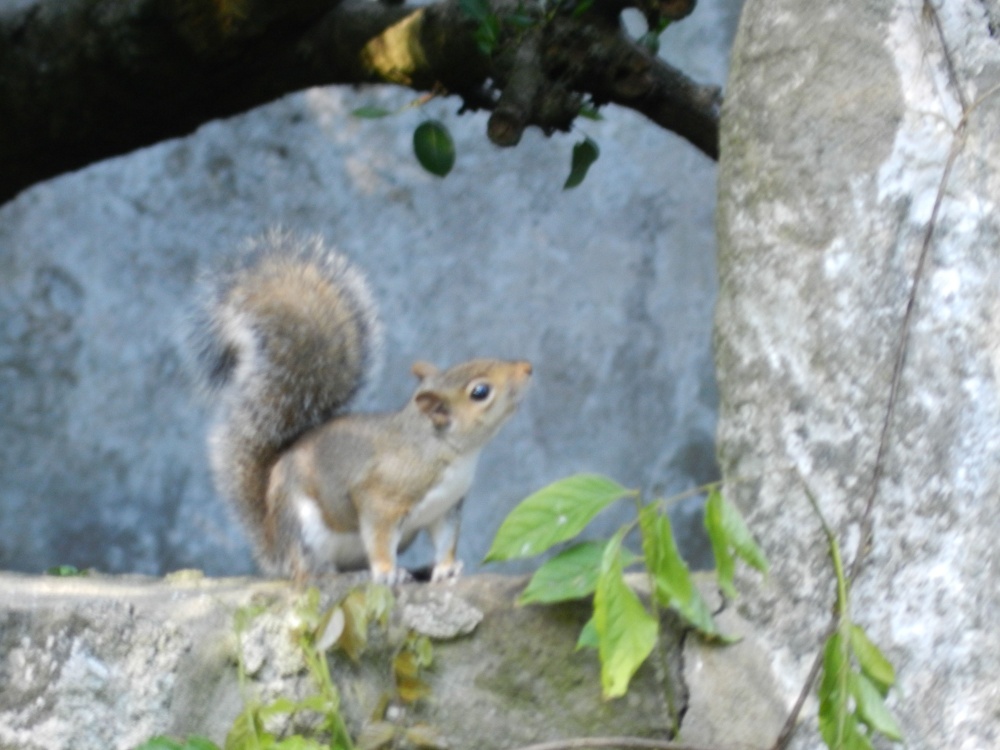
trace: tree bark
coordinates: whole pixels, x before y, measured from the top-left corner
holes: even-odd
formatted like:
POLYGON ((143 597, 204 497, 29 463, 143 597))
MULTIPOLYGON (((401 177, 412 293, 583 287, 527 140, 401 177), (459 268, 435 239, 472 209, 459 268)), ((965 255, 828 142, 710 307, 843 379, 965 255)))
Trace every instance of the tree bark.
POLYGON ((514 145, 528 124, 550 131, 569 128, 585 98, 630 107, 690 141, 712 159, 717 157, 720 90, 695 83, 629 39, 614 20, 598 12, 544 17, 535 1, 490 0, 490 8, 500 22, 497 46, 486 54, 475 42, 476 23, 452 0, 421 7, 357 0, 24 0, 8 2, 0 17, 0 204, 36 182, 167 138, 187 135, 204 122, 242 112, 313 85, 387 83, 462 97, 465 108, 499 110, 488 132, 497 144, 514 145), (504 21, 515 9, 535 24, 527 30, 504 21))

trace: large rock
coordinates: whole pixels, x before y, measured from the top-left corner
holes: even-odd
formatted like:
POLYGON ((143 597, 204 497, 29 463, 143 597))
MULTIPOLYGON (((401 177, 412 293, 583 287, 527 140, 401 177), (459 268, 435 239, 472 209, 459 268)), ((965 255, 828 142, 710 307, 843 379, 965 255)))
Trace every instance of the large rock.
MULTIPOLYGON (((715 284, 713 227, 715 166, 686 143, 628 112, 611 111, 604 122, 579 126, 599 143, 603 155, 582 187, 562 192, 576 135, 547 138, 530 131, 517 149, 494 149, 485 139, 486 114, 456 117, 456 102, 441 101, 377 122, 350 117, 364 103, 400 108, 414 97, 406 91, 316 89, 154 147, 36 186, 0 210, 0 567, 36 572, 59 563, 149 573, 196 566, 216 575, 252 570, 243 537, 211 490, 204 452, 207 410, 196 402, 184 363, 184 331, 197 273, 216 255, 274 224, 323 235, 367 268, 387 324, 386 363, 361 407, 393 410, 403 404, 413 386, 408 366, 418 357, 444 364, 484 354, 532 359, 536 384, 523 409, 485 453, 467 505, 460 554, 474 566, 513 503, 548 482, 579 470, 603 471, 630 485, 670 493, 716 478, 713 446, 716 400, 709 343, 715 284), (443 119, 456 135, 459 161, 445 181, 424 174, 412 156, 412 129, 427 116, 443 119)), ((692 17, 668 30, 663 41, 664 56, 700 80, 722 83, 739 0, 706 0, 692 17)))
MULTIPOLYGON (((875 491, 872 547, 851 596, 852 614, 898 667, 900 690, 892 700, 910 748, 1000 748, 1000 722, 997 717, 1000 644, 995 625, 1000 617, 1000 517, 996 499, 1000 493, 1000 161, 1000 45, 995 4, 966 0, 931 5, 903 0, 828 2, 792 0, 749 0, 735 44, 724 115, 720 177, 720 290, 716 334, 720 400, 719 451, 729 496, 745 509, 774 566, 770 581, 743 601, 743 610, 765 634, 789 704, 800 687, 830 619, 835 584, 824 538, 805 493, 812 491, 849 560, 854 557, 867 498, 875 491), (879 484, 876 462, 891 399, 893 369, 902 343, 906 351, 879 484), (919 260, 951 149, 959 148, 922 269, 919 260), (955 141, 965 101, 970 105, 965 140, 955 141), (914 283, 917 295, 908 331, 903 324, 914 283)), ((814 729, 799 729, 798 747, 820 746, 814 729)))
MULTIPOLYGON (((128 750, 157 734, 200 734, 221 743, 247 697, 268 702, 278 697, 299 698, 317 691, 291 635, 303 620, 299 612, 304 594, 286 583, 235 579, 46 578, 0 574, 0 748, 22 750, 128 750), (256 613, 237 639, 233 613, 250 605, 256 613), (248 678, 241 689, 236 666, 238 648, 248 678)), ((344 719, 356 737, 387 693, 393 694, 391 659, 409 628, 434 637, 434 667, 423 672, 431 693, 412 707, 395 706, 387 713, 400 728, 428 725, 453 748, 508 749, 543 740, 587 736, 623 735, 664 738, 670 727, 663 690, 664 661, 658 658, 640 669, 626 698, 603 702, 595 654, 574 649, 578 630, 590 614, 583 603, 551 607, 518 607, 513 604, 525 581, 516 578, 474 577, 452 586, 406 585, 399 592, 388 627, 372 626, 370 647, 357 664, 340 655, 330 662, 340 692, 344 719)), ((681 659, 678 633, 664 628, 663 647, 684 720, 681 729, 687 742, 763 743, 781 721, 780 705, 776 710, 770 667, 749 630, 742 644, 721 650, 687 638, 681 659)), ((345 594, 350 582, 338 578, 321 586, 327 605, 345 594)), ((719 621, 732 633, 744 627, 731 611, 719 621)))

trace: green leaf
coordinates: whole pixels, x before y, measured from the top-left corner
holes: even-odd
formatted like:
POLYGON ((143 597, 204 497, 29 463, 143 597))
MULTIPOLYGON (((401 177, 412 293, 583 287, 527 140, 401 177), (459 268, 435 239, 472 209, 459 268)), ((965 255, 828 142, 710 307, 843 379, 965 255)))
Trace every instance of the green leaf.
POLYGON ((359 107, 351 111, 352 116, 362 119, 378 119, 393 115, 392 111, 378 106, 371 105, 359 107))
POLYGON ((490 55, 494 50, 499 42, 501 27, 499 19, 495 16, 491 15, 483 20, 479 25, 473 35, 479 49, 484 55, 490 55))
POLYGON ((579 116, 595 121, 602 121, 604 118, 597 108, 587 105, 581 105, 579 112, 578 111, 579 116))
POLYGON ((431 695, 432 691, 431 687, 424 679, 417 677, 403 676, 397 678, 396 685, 397 693, 399 698, 403 703, 410 704, 414 703, 431 695))
POLYGON ((427 668, 432 665, 434 656, 433 648, 433 644, 429 637, 422 635, 419 636, 415 635, 408 639, 408 647, 413 653, 419 667, 423 668, 427 668))
POLYGON ((632 676, 653 650, 659 633, 658 624, 623 578, 621 543, 625 530, 621 529, 608 543, 602 559, 601 571, 594 596, 594 621, 599 641, 598 651, 601 663, 601 675, 602 691, 605 698, 614 698, 624 695, 632 676))
POLYGON ((640 526, 644 554, 647 568, 653 576, 657 601, 676 610, 691 624, 704 634, 714 637, 721 636, 707 604, 692 581, 688 567, 679 553, 667 514, 659 513, 655 505, 648 505, 640 512, 640 526))
POLYGON ((848 726, 848 731, 843 746, 844 750, 874 750, 870 738, 862 732, 858 724, 851 715, 852 720, 848 726))
POLYGON ((658 35, 662 34, 673 22, 673 20, 668 18, 660 18, 658 22, 653 29, 658 35))
POLYGON ((731 553, 723 517, 722 496, 716 489, 709 493, 704 512, 704 523, 713 552, 717 573, 718 585, 724 594, 731 599, 735 599, 739 595, 733 583, 735 571, 735 558, 731 553))
POLYGON ((391 588, 385 585, 370 583, 366 589, 366 599, 368 614, 371 619, 384 626, 386 625, 389 616, 395 604, 395 598, 391 588))
POLYGON ((45 574, 50 576, 65 577, 69 577, 84 576, 88 575, 89 571, 85 569, 81 570, 72 565, 58 565, 46 569, 45 574))
POLYGON ((767 560, 753 539, 746 524, 738 510, 730 503, 724 499, 717 487, 710 491, 706 504, 704 522, 715 557, 719 587, 729 598, 735 598, 737 594, 733 581, 735 570, 735 558, 738 557, 751 566, 766 574, 768 567, 767 560))
POLYGON ((224 750, 246 750, 250 748, 271 747, 275 740, 274 736, 264 731, 258 712, 251 708, 245 708, 236 718, 226 737, 224 745, 224 750))
POLYGON ((397 731, 397 726, 385 720, 381 720, 369 723, 364 726, 357 738, 357 744, 358 750, 378 750, 389 745, 395 738, 397 731))
POLYGON ((766 556, 756 543, 745 521, 735 506, 723 499, 723 518, 729 541, 737 556, 750 566, 762 573, 767 574, 769 566, 766 556))
POLYGON ((201 736, 193 735, 188 737, 181 750, 219 750, 219 746, 209 739, 201 736))
POLYGON ((657 25, 651 28, 638 39, 636 45, 643 47, 653 55, 658 54, 660 47, 660 39, 664 30, 670 25, 671 21, 667 19, 661 19, 657 25))
POLYGON ((488 0, 459 0, 459 7, 465 15, 479 22, 483 22, 493 14, 488 0))
MULTIPOLYGON (((501 27, 500 19, 493 11, 488 0, 459 0, 459 7, 466 16, 476 21, 477 25, 473 35, 479 49, 485 55, 490 55, 496 47, 500 37, 501 27)), ((520 16, 514 17, 520 20, 520 16)))
POLYGON ((342 607, 338 605, 329 609, 326 614, 320 621, 312 635, 313 642, 312 646, 316 651, 321 653, 330 650, 338 643, 343 635, 346 624, 346 616, 342 607))
POLYGON ((584 598, 595 591, 605 544, 600 542, 582 542, 563 551, 542 565, 535 573, 519 599, 519 604, 540 603, 549 603, 584 598))
MULTIPOLYGON (((536 572, 519 599, 519 604, 540 603, 549 603, 584 598, 594 592, 600 569, 605 543, 589 541, 580 543, 563 551, 542 565, 536 572)), ((627 568, 639 559, 628 550, 623 548, 623 567, 627 568)))
POLYGON ((864 674, 853 674, 850 684, 851 692, 855 700, 856 710, 859 717, 869 728, 882 734, 891 740, 898 742, 903 742, 901 730, 894 718, 885 706, 883 697, 876 686, 864 674))
POLYGON ((301 709, 300 703, 284 696, 280 696, 273 701, 259 708, 259 715, 262 720, 272 716, 293 714, 301 709))
POLYGON ((593 6, 595 0, 579 0, 571 14, 573 18, 579 18, 593 6))
POLYGON ((138 747, 134 750, 183 750, 183 746, 180 742, 164 736, 157 736, 150 739, 138 747))
POLYGON ((578 143, 574 146, 571 163, 571 171, 563 187, 564 190, 574 188, 583 182, 590 167, 599 158, 599 148, 594 141, 588 137, 583 141, 578 143))
POLYGON ((250 626, 254 620, 266 611, 266 607, 259 604, 249 605, 238 608, 234 614, 234 628, 237 633, 244 633, 250 626))
MULTIPOLYGON (((338 706, 334 703, 326 696, 318 693, 307 696, 298 701, 293 702, 289 701, 292 707, 290 711, 283 711, 286 713, 291 713, 299 711, 313 711, 319 713, 328 713, 338 711, 338 706)), ((288 700, 287 698, 280 698, 281 701, 288 700)), ((272 708, 276 705, 272 702, 271 706, 272 708)))
POLYGON ((880 650, 868 637, 864 630, 855 624, 850 625, 850 643, 862 671, 880 690, 883 695, 888 688, 895 684, 895 672, 893 666, 880 650))
POLYGON ((849 641, 839 629, 829 637, 824 648, 822 673, 819 690, 819 726, 821 735, 829 748, 833 750, 847 749, 852 750, 859 746, 857 737, 860 733, 856 718, 850 710, 849 704, 851 672, 850 664, 849 641))
POLYGON ((447 128, 440 122, 435 120, 429 120, 418 126, 414 132, 413 139, 414 152, 420 164, 430 173, 440 177, 446 176, 451 170, 455 161, 455 146, 451 135, 447 128))
POLYGON ((352 661, 357 663, 367 646, 368 638, 368 610, 366 594, 362 589, 355 589, 348 593, 339 604, 344 616, 344 627, 337 644, 352 661))
POLYGON ((516 12, 503 15, 503 23, 515 29, 523 30, 531 28, 539 24, 539 20, 535 17, 529 14, 522 12, 516 12))
POLYGON ((412 745, 421 750, 447 750, 450 746, 447 740, 437 728, 430 725, 421 723, 407 728, 404 733, 407 741, 412 745))
POLYGON ((580 474, 560 480, 534 493, 522 501, 504 520, 485 558, 487 562, 529 557, 539 554, 556 544, 576 536, 600 511, 619 498, 635 493, 609 479, 598 475, 580 474))
POLYGON ((327 750, 330 746, 326 743, 322 743, 314 739, 295 734, 284 738, 273 745, 273 750, 327 750))
POLYGON ((585 648, 597 650, 599 647, 599 637, 597 633, 594 617, 593 616, 583 625, 574 650, 580 650, 585 648))
POLYGON ((647 31, 636 41, 637 45, 646 49, 650 54, 654 55, 658 54, 660 46, 660 34, 653 31, 647 31))

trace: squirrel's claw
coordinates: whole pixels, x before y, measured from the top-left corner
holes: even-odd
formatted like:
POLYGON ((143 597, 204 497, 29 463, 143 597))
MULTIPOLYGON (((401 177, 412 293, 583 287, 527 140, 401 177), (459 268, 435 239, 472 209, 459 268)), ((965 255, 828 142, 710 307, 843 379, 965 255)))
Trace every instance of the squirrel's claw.
POLYGON ((464 565, 461 560, 455 560, 447 563, 439 563, 434 566, 431 577, 431 582, 454 581, 459 578, 464 565))
POLYGON ((372 570, 371 575, 372 582, 392 586, 408 582, 413 580, 412 574, 404 568, 400 567, 396 567, 388 570, 372 570))

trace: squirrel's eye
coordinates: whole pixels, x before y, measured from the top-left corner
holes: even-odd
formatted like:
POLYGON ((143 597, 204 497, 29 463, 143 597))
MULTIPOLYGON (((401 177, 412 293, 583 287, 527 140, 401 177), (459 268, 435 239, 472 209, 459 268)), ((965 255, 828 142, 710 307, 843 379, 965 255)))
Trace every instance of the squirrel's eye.
POLYGON ((485 383, 478 383, 472 387, 469 393, 471 399, 477 401, 482 401, 489 397, 491 390, 490 386, 485 383))

